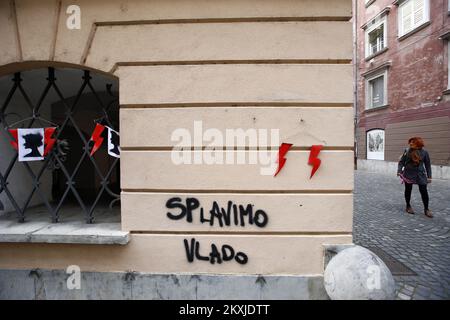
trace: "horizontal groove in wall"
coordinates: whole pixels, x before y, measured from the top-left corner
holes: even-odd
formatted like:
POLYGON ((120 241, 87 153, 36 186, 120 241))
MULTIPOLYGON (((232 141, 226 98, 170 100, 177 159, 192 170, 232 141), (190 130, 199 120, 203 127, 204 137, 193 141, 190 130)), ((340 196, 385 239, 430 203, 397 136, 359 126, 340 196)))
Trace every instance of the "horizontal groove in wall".
POLYGON ((134 231, 130 231, 131 234, 138 234, 161 235, 169 235, 171 234, 176 235, 180 235, 184 234, 189 235, 248 235, 269 236, 273 235, 288 236, 310 236, 308 235, 315 236, 343 235, 345 236, 353 234, 350 232, 332 232, 328 231, 318 232, 278 232, 272 231, 268 232, 256 231, 255 232, 249 231, 190 231, 134 231))
POLYGON ((431 125, 438 124, 445 124, 449 123, 450 112, 449 110, 449 115, 434 116, 430 115, 435 111, 431 110, 427 112, 423 112, 419 115, 421 116, 425 115, 428 116, 427 118, 420 120, 398 121, 393 123, 388 123, 387 126, 395 128, 399 128, 411 126, 423 126, 433 124, 431 125))
MULTIPOLYGON (((421 126, 401 127, 386 127, 384 131, 388 131, 392 133, 401 134, 409 134, 413 131, 417 130, 421 132, 421 133, 426 132, 449 132, 450 130, 450 122, 446 123, 439 123, 430 125, 430 124, 425 125, 421 126)), ((369 127, 371 126, 366 126, 369 127)))
POLYGON ((447 122, 428 124, 421 125, 405 126, 398 126, 394 127, 390 126, 385 128, 385 130, 389 130, 391 132, 402 133, 401 131, 407 131, 403 133, 407 133, 408 133, 415 130, 421 130, 421 132, 427 132, 444 131, 448 131, 450 128, 450 123, 448 120, 447 122), (438 126, 441 126, 438 128, 444 127, 448 127, 448 129, 440 130, 441 129, 435 130, 432 129, 438 126), (429 130, 425 130, 421 128, 426 128, 429 130))
POLYGON ((230 18, 210 18, 188 19, 170 19, 148 20, 140 20, 118 21, 106 21, 94 22, 98 26, 114 26, 135 25, 158 24, 177 24, 200 23, 237 23, 260 22, 301 22, 324 21, 339 21, 346 22, 350 20, 352 16, 342 16, 338 17, 334 16, 319 16, 315 17, 252 17, 230 18))
POLYGON ((195 193, 214 194, 218 193, 229 194, 352 194, 353 190, 295 190, 231 190, 212 190, 190 189, 122 189, 121 192, 136 193, 195 193))
MULTIPOLYGON (((426 134, 421 133, 420 136, 425 140, 426 146, 428 146, 434 144, 438 145, 442 143, 446 143, 446 144, 450 145, 449 139, 450 137, 450 131, 449 131, 444 134, 441 134, 441 136, 430 136, 429 133, 424 133, 426 134)), ((399 145, 404 146, 411 137, 411 134, 407 135, 404 135, 404 137, 400 139, 391 139, 387 140, 389 141, 388 145, 397 147, 399 145)), ((447 149, 450 151, 450 148, 447 149)), ((387 137, 391 138, 390 136, 387 137)))
MULTIPOLYGON (((209 147, 208 151, 216 150, 231 151, 239 151, 243 150, 248 151, 256 151, 260 150, 263 151, 278 150, 280 146, 273 146, 265 148, 249 147, 235 147, 228 149, 225 147, 211 147, 203 146, 199 147, 197 146, 193 146, 189 148, 183 148, 183 151, 198 151, 202 150, 204 151, 209 147)), ((170 151, 174 149, 174 146, 163 146, 143 147, 139 147, 135 146, 131 147, 121 146, 121 150, 126 151, 170 151)), ((324 146, 321 150, 342 151, 354 151, 354 147, 350 146, 324 146)), ((312 147, 305 147, 298 146, 296 147, 294 146, 289 149, 291 151, 309 151, 312 147)))
POLYGON ((428 117, 418 120, 413 120, 399 121, 397 120, 396 122, 388 123, 387 126, 392 127, 416 126, 421 126, 433 124, 444 124, 449 122, 450 111, 445 112, 449 114, 445 114, 443 113, 440 115, 436 115, 436 111, 445 111, 443 110, 438 110, 434 109, 436 110, 430 110, 423 112, 420 113, 420 117, 425 115, 428 117))
POLYGON ((339 107, 350 108, 354 106, 350 103, 329 103, 317 102, 313 103, 309 102, 227 102, 223 103, 216 102, 212 103, 180 103, 172 104, 174 103, 156 104, 121 104, 119 108, 130 109, 134 109, 141 108, 139 109, 152 108, 190 108, 213 107, 307 107, 313 107, 311 108, 320 107, 339 107))
MULTIPOLYGON (((427 126, 431 124, 436 125, 448 124, 448 118, 450 118, 450 112, 447 112, 448 114, 441 113, 440 115, 434 115, 438 112, 442 112, 447 110, 433 110, 425 111, 420 113, 420 116, 427 119, 421 120, 404 120, 401 116, 393 122, 388 123, 385 125, 389 128, 391 127, 394 129, 413 127, 420 126, 427 126), (441 120, 437 121, 422 123, 425 121, 431 119, 435 119, 437 118, 441 118, 441 120)), ((375 122, 380 119, 374 120, 373 121, 370 117, 365 119, 364 123, 360 123, 360 128, 371 126, 373 122, 375 122)), ((386 117, 386 115, 381 115, 384 120, 386 117)), ((379 118, 377 116, 373 118, 379 118)))
POLYGON ((119 62, 115 63, 113 67, 111 68, 110 73, 115 73, 119 67, 136 66, 162 66, 185 65, 213 65, 220 64, 224 65, 231 64, 235 65, 244 64, 334 64, 351 64, 353 60, 349 59, 266 59, 262 60, 261 59, 257 60, 194 60, 160 61, 141 61, 119 62))
POLYGON ((351 64, 353 60, 349 59, 257 59, 253 60, 184 60, 162 61, 139 61, 117 62, 116 65, 119 66, 137 66, 170 65, 194 65, 217 64, 351 64))
MULTIPOLYGON (((440 132, 449 133, 450 131, 450 125, 445 125, 449 128, 448 129, 440 130, 433 131, 432 129, 428 130, 427 130, 416 128, 407 129, 405 132, 398 132, 397 130, 385 129, 386 135, 390 137, 404 135, 404 137, 395 139, 395 140, 399 140, 403 142, 404 145, 407 141, 408 141, 410 137, 414 135, 418 135, 422 137, 424 139, 430 139, 430 137, 427 138, 423 137, 431 133, 435 133, 440 132)), ((424 127, 428 127, 430 126, 426 126, 424 127)), ((427 143, 427 141, 424 142, 427 143)))
POLYGON ((231 64, 235 65, 244 64, 254 64, 252 65, 261 64, 328 64, 332 65, 339 64, 351 64, 353 60, 349 59, 275 59, 271 60, 209 60, 187 61, 146 61, 138 62, 140 61, 128 62, 119 62, 114 65, 108 73, 114 74, 119 67, 136 66, 164 66, 187 65, 215 65, 219 64, 226 65, 231 64))
MULTIPOLYGON (((408 138, 410 137, 411 131, 407 132, 401 133, 399 133, 392 137, 390 138, 393 140, 399 140, 404 141, 405 138, 398 138, 399 135, 403 135, 408 138)), ((449 134, 450 132, 450 126, 449 129, 445 130, 427 131, 430 133, 439 134, 438 138, 439 137, 441 137, 440 135, 449 134)), ((387 128, 386 131, 388 131, 392 130, 391 128, 387 128)), ((421 133, 424 132, 426 131, 421 131, 421 133)), ((412 128, 413 130, 415 129, 413 128, 412 128)))

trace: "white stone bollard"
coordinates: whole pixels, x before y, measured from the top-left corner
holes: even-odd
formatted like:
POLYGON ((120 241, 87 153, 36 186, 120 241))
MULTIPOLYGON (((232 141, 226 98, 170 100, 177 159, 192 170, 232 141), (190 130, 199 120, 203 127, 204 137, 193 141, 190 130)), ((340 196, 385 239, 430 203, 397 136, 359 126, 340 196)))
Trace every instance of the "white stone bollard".
POLYGON ((330 260, 325 270, 324 277, 325 288, 329 296, 333 300, 389 300, 395 298, 395 282, 390 271, 382 260, 371 251, 360 246, 355 246, 341 251, 330 260))

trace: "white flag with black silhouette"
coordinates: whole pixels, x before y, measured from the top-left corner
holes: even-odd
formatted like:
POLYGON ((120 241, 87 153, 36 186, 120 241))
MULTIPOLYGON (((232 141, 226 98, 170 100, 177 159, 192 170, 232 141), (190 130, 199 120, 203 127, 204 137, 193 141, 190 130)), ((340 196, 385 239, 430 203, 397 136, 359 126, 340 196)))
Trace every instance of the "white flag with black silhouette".
POLYGON ((17 129, 18 137, 18 155, 19 161, 23 162, 28 161, 38 161, 44 159, 44 128, 29 128, 25 129, 17 129))
POLYGON ((108 154, 113 157, 120 158, 120 137, 118 132, 109 127, 107 127, 108 131, 108 154))

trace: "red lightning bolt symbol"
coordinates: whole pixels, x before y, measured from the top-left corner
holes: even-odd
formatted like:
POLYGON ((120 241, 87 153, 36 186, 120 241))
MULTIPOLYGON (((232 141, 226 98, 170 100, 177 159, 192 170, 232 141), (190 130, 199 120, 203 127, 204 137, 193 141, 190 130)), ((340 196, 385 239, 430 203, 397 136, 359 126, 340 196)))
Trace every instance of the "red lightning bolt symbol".
POLYGON ((7 130, 9 131, 13 139, 14 140, 10 141, 11 146, 16 150, 18 150, 18 133, 17 129, 11 129, 7 130))
POLYGON ((294 144, 282 143, 279 149, 278 158, 278 167, 276 172, 274 175, 275 178, 280 171, 281 171, 285 164, 287 160, 286 161, 285 156, 289 150, 293 145, 294 144))
POLYGON ((323 145, 313 145, 311 148, 309 157, 308 164, 313 166, 310 177, 310 179, 312 178, 320 166, 321 165, 321 161, 318 157, 319 154, 323 147, 323 145))
POLYGON ((97 123, 95 128, 90 139, 92 141, 94 141, 94 145, 92 149, 90 154, 91 156, 98 150, 102 143, 104 139, 101 135, 105 128, 106 127, 102 125, 97 123))
POLYGON ((48 154, 48 153, 52 148, 56 140, 56 139, 51 138, 54 133, 56 129, 55 127, 44 128, 44 140, 46 145, 44 151, 44 156, 48 154))

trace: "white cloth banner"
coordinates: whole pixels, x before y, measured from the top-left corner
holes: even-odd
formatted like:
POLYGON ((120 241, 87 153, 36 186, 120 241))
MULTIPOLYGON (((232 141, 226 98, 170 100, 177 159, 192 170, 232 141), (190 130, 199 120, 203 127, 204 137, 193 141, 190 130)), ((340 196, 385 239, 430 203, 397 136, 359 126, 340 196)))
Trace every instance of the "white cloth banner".
POLYGON ((29 128, 27 129, 17 129, 18 135, 18 156, 20 162, 31 161, 38 161, 44 159, 44 128, 29 128))
POLYGON ((108 129, 108 154, 113 157, 120 158, 120 144, 119 140, 120 136, 118 132, 109 127, 105 127, 108 129))

